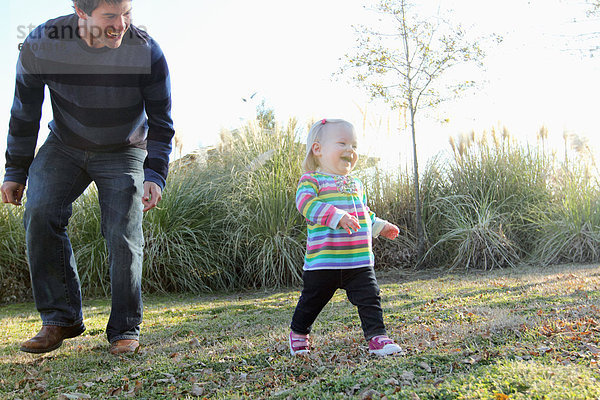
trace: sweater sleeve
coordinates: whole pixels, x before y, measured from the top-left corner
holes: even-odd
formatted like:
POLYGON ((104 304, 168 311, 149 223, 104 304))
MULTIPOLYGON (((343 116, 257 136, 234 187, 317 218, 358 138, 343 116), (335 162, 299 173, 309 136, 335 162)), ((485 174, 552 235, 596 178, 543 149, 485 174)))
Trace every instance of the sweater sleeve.
POLYGON ((171 115, 171 90, 169 70, 164 54, 156 42, 152 41, 152 60, 151 73, 145 81, 142 90, 145 108, 148 119, 148 126, 147 147, 148 155, 144 163, 145 181, 153 182, 164 188, 168 174, 169 158, 172 148, 171 142, 175 132, 171 115))
POLYGON ((318 195, 318 183, 317 179, 309 174, 304 174, 301 178, 298 185, 296 196, 296 206, 300 213, 311 223, 329 227, 336 230, 341 219, 347 212, 341 210, 330 204, 319 200, 318 195))
POLYGON ((45 84, 36 66, 36 60, 29 38, 24 41, 17 63, 14 99, 11 111, 5 158, 6 160, 4 181, 10 181, 25 184, 27 179, 29 168, 33 160, 39 132, 45 84))

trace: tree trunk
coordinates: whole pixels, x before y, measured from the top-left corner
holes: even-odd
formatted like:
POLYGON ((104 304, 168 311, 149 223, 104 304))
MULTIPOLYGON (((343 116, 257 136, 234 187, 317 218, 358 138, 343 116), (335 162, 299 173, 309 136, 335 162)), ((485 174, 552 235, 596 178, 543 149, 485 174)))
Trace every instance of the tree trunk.
POLYGON ((411 96, 409 96, 409 103, 411 123, 411 129, 413 149, 413 172, 415 204, 415 217, 417 240, 417 266, 419 266, 425 253, 425 239, 424 228, 422 218, 422 208, 420 196, 419 171, 418 167, 417 150, 415 128, 415 111, 411 96))
POLYGON ((410 47, 408 43, 408 35, 406 17, 405 13, 406 9, 406 1, 402 0, 400 6, 402 17, 401 23, 404 48, 404 54, 406 58, 406 72, 405 76, 407 87, 406 93, 408 97, 408 106, 410 110, 410 119, 413 149, 413 172, 415 204, 415 217, 417 240, 417 261, 416 266, 418 267, 422 261, 425 251, 425 237, 422 219, 422 209, 420 195, 419 173, 418 166, 415 123, 416 105, 413 98, 412 67, 410 47))

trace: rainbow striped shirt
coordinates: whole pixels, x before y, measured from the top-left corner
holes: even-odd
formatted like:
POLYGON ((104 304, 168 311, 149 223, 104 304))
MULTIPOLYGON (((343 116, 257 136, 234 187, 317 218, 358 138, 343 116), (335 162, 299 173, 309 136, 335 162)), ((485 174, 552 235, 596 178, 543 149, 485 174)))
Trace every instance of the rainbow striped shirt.
POLYGON ((300 179, 296 195, 296 205, 301 214, 306 218, 308 225, 307 246, 303 270, 336 269, 347 269, 374 266, 374 257, 372 249, 372 237, 377 237, 387 221, 380 219, 368 208, 363 186, 360 180, 351 176, 342 176, 316 172, 310 172, 304 174, 300 179), (353 215, 359 220, 361 227, 359 231, 349 234, 342 228, 338 227, 339 222, 345 214, 353 215))

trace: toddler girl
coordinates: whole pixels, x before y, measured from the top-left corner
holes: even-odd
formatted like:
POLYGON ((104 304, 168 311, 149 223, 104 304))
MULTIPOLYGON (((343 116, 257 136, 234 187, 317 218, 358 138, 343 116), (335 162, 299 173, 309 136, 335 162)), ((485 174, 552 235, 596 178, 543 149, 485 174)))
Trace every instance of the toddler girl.
POLYGON ((349 175, 355 166, 358 159, 356 134, 352 125, 344 120, 324 119, 314 124, 310 129, 307 140, 307 154, 302 166, 306 172, 300 179, 296 196, 296 206, 308 222, 308 234, 303 276, 303 289, 292 319, 289 340, 291 355, 309 353, 309 335, 313 322, 338 288, 345 289, 348 299, 357 307, 365 337, 369 344, 369 352, 382 356, 400 352, 401 348, 387 337, 383 321, 379 290, 374 271, 374 256, 372 250, 372 238, 381 235, 390 239, 396 238, 400 230, 394 225, 376 217, 367 207, 364 189, 360 180, 349 175))

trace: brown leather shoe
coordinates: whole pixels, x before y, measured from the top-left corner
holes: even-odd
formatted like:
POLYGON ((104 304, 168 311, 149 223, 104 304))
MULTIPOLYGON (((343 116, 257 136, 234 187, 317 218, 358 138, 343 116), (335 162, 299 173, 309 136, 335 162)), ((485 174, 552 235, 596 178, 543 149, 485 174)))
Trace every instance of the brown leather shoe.
POLYGON ((111 344, 109 351, 111 354, 115 355, 129 353, 134 353, 138 349, 140 345, 138 340, 132 339, 124 339, 120 340, 117 340, 111 344))
POLYGON ((31 353, 44 353, 52 351, 60 347, 64 339, 72 338, 81 335, 86 329, 83 323, 82 324, 69 327, 56 326, 52 325, 44 325, 36 336, 22 343, 20 347, 20 351, 31 353))

